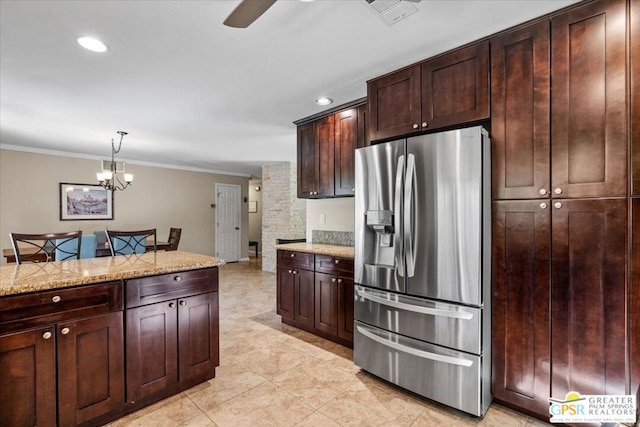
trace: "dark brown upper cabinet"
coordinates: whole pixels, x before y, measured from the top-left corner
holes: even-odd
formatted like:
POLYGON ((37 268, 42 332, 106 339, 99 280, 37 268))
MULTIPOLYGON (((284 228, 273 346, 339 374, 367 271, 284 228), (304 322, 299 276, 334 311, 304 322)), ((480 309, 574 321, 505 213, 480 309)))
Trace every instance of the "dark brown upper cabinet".
POLYGON ((305 124, 298 127, 298 148, 297 152, 298 174, 298 198, 312 198, 333 195, 334 177, 334 148, 335 144, 334 129, 334 116, 329 116, 310 123, 305 124))
POLYGON ((553 197, 578 197, 623 196, 627 194, 627 125, 626 90, 626 2, 622 0, 609 0, 589 3, 553 17, 551 21, 552 67, 551 75, 553 84, 552 111, 551 181, 553 197))
POLYGON ((353 196, 355 192, 355 149, 360 147, 369 145, 366 124, 366 104, 362 104, 362 99, 334 109, 324 115, 315 116, 295 122, 297 124, 298 198, 323 198, 353 196))
POLYGON ((550 22, 545 20, 491 40, 491 129, 492 151, 492 190, 494 199, 529 199, 549 197, 550 183, 550 22))
POLYGON ((631 112, 632 164, 632 194, 637 196, 640 195, 640 3, 633 1, 630 4, 630 40, 631 94, 631 112))
POLYGON ((429 130, 467 123, 489 118, 489 42, 484 42, 457 50, 369 81, 367 87, 369 110, 369 137, 373 141, 395 138, 429 130))

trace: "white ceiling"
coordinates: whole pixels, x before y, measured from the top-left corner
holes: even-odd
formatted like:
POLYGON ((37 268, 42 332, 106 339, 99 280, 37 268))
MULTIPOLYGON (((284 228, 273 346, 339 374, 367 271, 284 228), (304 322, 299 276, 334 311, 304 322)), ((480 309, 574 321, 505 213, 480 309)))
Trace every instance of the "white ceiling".
POLYGON ((82 156, 110 157, 110 141, 119 129, 129 132, 118 158, 135 163, 170 165, 187 168, 259 176, 262 164, 283 161, 295 161, 296 135, 293 121, 326 109, 313 103, 320 95, 332 97, 337 105, 366 96, 366 80, 576 2, 572 0, 493 0, 440 1, 424 0, 417 5, 419 12, 389 28, 370 11, 365 0, 318 0, 310 4, 292 0, 280 0, 247 29, 228 28, 221 24, 240 1, 97 1, 0 1, 0 148, 66 152, 82 156), (105 55, 84 50, 75 41, 81 35, 96 35, 111 48, 105 55))

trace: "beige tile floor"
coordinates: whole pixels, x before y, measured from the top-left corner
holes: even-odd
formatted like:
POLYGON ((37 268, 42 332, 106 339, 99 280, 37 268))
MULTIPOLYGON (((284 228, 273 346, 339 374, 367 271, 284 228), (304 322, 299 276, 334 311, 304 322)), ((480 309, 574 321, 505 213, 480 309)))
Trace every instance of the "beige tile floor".
POLYGON ((220 366, 216 371, 216 378, 114 422, 110 426, 322 426, 460 426, 509 427, 514 426, 541 427, 547 424, 495 404, 491 406, 485 417, 481 420, 433 403, 385 383, 362 371, 352 363, 352 350, 281 323, 275 312, 276 290, 276 275, 261 271, 260 261, 252 257, 250 262, 235 263, 220 267, 220 366))

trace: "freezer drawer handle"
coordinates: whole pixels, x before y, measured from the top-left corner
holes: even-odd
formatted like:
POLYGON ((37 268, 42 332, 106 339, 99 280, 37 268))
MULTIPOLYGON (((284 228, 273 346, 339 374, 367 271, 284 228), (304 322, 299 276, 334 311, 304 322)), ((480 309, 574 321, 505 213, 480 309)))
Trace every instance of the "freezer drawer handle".
POLYGON ((360 290, 356 290, 357 294, 361 297, 380 304, 404 310, 408 311, 437 316, 441 316, 454 318, 468 320, 473 318, 473 314, 468 312, 464 312, 445 310, 419 306, 389 300, 368 294, 360 290))
POLYGON ((415 356, 440 362, 462 366, 469 367, 473 365, 473 361, 454 357, 437 354, 420 350, 400 344, 391 341, 377 336, 365 330, 361 327, 357 325, 357 331, 366 337, 383 345, 415 356))

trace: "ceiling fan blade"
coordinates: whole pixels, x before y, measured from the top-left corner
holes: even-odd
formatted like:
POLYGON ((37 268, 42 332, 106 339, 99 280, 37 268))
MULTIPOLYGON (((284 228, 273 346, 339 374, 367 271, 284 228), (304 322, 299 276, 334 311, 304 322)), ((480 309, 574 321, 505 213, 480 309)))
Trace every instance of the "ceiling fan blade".
POLYGON ((239 28, 246 28, 250 25, 277 1, 275 0, 243 0, 226 19, 223 24, 230 27, 239 28))

